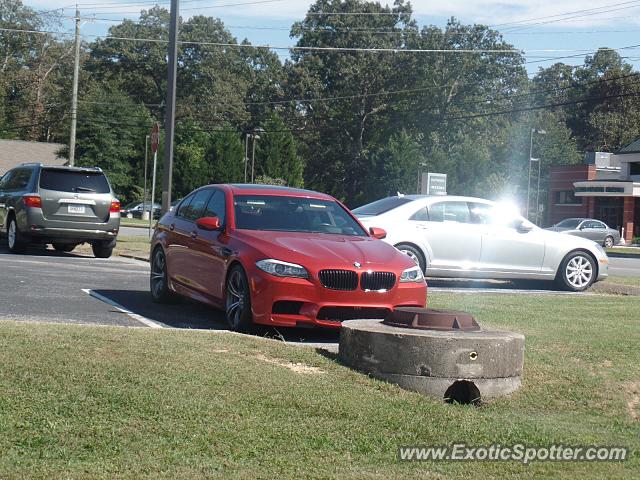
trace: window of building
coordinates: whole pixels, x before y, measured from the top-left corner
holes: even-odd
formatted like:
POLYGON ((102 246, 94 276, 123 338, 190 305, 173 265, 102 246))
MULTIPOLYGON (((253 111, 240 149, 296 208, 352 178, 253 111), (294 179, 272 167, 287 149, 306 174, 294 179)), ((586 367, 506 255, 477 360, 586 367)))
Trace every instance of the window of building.
POLYGON ((640 175, 640 162, 635 162, 637 163, 630 163, 630 175, 640 175))
POLYGON ((574 192, 569 190, 570 191, 555 191, 555 205, 582 205, 582 199, 575 196, 574 192))

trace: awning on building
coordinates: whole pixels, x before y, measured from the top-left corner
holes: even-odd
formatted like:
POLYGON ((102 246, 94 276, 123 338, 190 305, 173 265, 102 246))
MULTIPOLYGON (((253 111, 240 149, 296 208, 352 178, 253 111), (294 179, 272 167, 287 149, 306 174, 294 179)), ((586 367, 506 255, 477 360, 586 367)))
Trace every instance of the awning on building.
POLYGON ((626 181, 595 180, 589 181, 581 181, 573 183, 575 189, 574 196, 603 197, 640 197, 640 182, 626 181))

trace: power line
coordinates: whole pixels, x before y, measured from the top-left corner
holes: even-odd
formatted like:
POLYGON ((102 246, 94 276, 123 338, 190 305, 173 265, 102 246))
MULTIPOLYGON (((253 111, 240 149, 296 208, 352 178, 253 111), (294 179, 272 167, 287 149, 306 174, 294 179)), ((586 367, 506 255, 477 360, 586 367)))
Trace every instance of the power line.
POLYGON ((633 0, 620 3, 603 5, 599 7, 595 7, 588 9, 582 9, 574 11, 565 12, 558 14, 515 21, 499 24, 495 24, 491 25, 492 28, 497 27, 508 26, 513 25, 517 25, 534 21, 540 20, 544 20, 553 18, 566 16, 570 15, 583 13, 592 12, 596 10, 600 10, 609 8, 632 4, 636 4, 640 3, 640 0, 633 0))

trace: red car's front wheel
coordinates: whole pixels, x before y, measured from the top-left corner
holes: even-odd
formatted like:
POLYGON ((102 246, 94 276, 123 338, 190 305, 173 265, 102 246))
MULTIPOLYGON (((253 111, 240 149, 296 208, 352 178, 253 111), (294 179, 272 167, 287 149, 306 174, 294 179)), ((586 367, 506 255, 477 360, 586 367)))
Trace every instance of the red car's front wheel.
POLYGON ((245 272, 241 266, 235 265, 230 271, 227 277, 226 286, 226 318, 230 329, 234 331, 246 331, 251 327, 252 323, 251 302, 249 288, 249 284, 245 272))

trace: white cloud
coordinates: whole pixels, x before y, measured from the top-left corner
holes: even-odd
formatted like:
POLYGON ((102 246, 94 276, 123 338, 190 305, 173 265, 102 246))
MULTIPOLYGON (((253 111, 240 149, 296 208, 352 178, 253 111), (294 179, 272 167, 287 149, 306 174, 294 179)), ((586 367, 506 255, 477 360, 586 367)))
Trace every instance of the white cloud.
MULTIPOLYGON (((623 3, 623 0, 597 0, 592 3, 581 0, 446 0, 412 0, 412 4, 416 15, 421 16, 421 23, 438 21, 443 17, 455 16, 464 23, 478 22, 492 25, 555 15, 582 10, 603 7, 602 11, 585 12, 590 15, 558 22, 546 23, 546 26, 568 29, 578 27, 611 25, 634 22, 634 18, 640 18, 640 4, 632 10, 628 5, 606 6, 623 3)), ((194 13, 202 13, 214 16, 256 18, 289 19, 301 19, 313 1, 309 0, 285 0, 280 2, 220 8, 205 8, 217 4, 243 3, 251 0, 230 0, 188 1, 182 0, 181 11, 184 17, 194 13)), ((40 9, 51 9, 71 6, 69 0, 24 0, 25 4, 40 9)), ((122 3, 128 3, 119 12, 137 10, 132 1, 123 0, 122 3)), ((116 9, 92 9, 86 11, 104 14, 116 9)), ((142 3, 137 8, 150 8, 149 3, 142 3)), ((548 22, 554 18, 539 19, 539 22, 548 22)), ((98 1, 90 0, 94 6, 98 1)), ((114 0, 109 0, 110 7, 114 0)))

